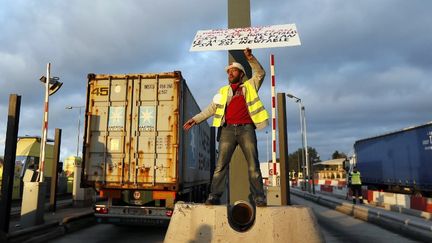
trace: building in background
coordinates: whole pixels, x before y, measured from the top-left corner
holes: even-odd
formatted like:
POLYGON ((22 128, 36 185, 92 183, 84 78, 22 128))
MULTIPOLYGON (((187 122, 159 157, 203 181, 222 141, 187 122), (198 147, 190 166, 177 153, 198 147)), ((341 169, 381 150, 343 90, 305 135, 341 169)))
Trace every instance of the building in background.
POLYGON ((345 179, 346 177, 346 172, 344 168, 345 168, 346 158, 337 158, 339 159, 334 159, 320 162, 316 163, 313 164, 314 168, 313 168, 315 176, 313 177, 316 179, 345 179))

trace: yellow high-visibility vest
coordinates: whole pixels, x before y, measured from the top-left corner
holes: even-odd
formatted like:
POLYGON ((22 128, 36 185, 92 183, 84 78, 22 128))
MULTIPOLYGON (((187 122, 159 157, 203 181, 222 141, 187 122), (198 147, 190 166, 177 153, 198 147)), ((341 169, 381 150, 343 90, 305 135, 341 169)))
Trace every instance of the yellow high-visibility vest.
POLYGON ((360 172, 352 172, 351 175, 351 184, 354 185, 361 185, 362 183, 361 184, 360 172))
MULTIPOLYGON (((245 95, 245 99, 249 113, 253 122, 256 124, 266 121, 269 117, 269 116, 262 103, 258 96, 257 92, 253 86, 247 81, 243 84, 246 89, 245 95)), ((228 92, 231 85, 226 85, 219 90, 220 98, 216 106, 216 110, 213 121, 213 127, 220 127, 225 113, 225 109, 228 97, 228 92)))

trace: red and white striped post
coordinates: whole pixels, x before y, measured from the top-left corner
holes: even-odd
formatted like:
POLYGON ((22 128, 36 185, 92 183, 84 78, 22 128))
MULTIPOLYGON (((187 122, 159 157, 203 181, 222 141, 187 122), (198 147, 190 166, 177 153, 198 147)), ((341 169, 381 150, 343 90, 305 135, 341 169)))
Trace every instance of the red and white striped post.
POLYGON ((45 82, 45 95, 44 112, 44 116, 42 128, 42 135, 41 144, 40 155, 39 168, 39 172, 38 179, 39 177, 39 182, 43 182, 44 180, 44 172, 45 156, 48 127, 48 120, 49 100, 49 92, 50 72, 50 63, 48 63, 47 66, 47 74, 45 82))
POLYGON ((274 59, 274 55, 272 54, 270 55, 271 73, 271 83, 272 107, 271 111, 272 115, 272 171, 273 169, 272 178, 272 186, 277 186, 277 176, 278 174, 276 160, 276 112, 275 83, 275 74, 274 59))

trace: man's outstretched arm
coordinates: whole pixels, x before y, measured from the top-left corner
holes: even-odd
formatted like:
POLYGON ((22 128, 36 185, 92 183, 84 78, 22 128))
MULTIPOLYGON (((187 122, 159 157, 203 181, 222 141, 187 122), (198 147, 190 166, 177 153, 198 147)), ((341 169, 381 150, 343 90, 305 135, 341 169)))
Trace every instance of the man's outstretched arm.
POLYGON ((187 131, 194 126, 206 120, 210 117, 215 114, 216 108, 216 106, 213 102, 201 112, 190 119, 183 125, 183 129, 186 131, 187 131))
POLYGON ((255 88, 258 91, 265 77, 265 72, 263 68, 259 62, 252 53, 252 50, 248 48, 247 47, 244 51, 244 53, 245 57, 252 69, 252 77, 249 81, 255 88))

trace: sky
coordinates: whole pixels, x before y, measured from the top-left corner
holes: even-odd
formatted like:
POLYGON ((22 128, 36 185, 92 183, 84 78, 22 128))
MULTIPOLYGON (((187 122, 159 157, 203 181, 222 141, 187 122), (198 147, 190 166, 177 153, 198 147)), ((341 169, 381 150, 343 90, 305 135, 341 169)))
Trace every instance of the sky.
MULTIPOLYGON (((432 81, 432 18, 430 14, 432 0, 367 0, 357 1, 335 0, 279 0, 265 1, 251 0, 251 25, 255 27, 284 24, 296 24, 302 45, 295 47, 257 49, 252 51, 268 73, 259 94, 270 113, 270 54, 275 55, 276 92, 289 93, 301 98, 306 110, 307 136, 308 145, 316 149, 322 160, 330 159, 334 150, 352 155, 354 141, 361 139, 432 121, 432 81)), ((83 111, 79 114, 79 109, 66 110, 66 106, 85 106, 87 73, 111 74, 122 73, 154 73, 180 70, 201 108, 206 107, 219 88, 227 83, 226 73, 227 51, 189 52, 196 31, 227 28, 227 1, 172 0, 150 1, 135 0, 51 1, 0 0, 0 154, 3 154, 7 122, 9 94, 21 94, 21 109, 19 125, 19 136, 32 135, 41 136, 44 88, 38 77, 46 73, 46 63, 51 63, 52 75, 60 77, 63 85, 57 93, 50 97, 49 137, 54 138, 54 128, 62 128, 61 160, 76 154, 78 118, 83 125, 83 111)), ((301 145, 298 104, 287 97, 288 153, 295 152, 301 145)), ((258 132, 260 162, 271 157, 269 145, 271 127, 258 132)))

